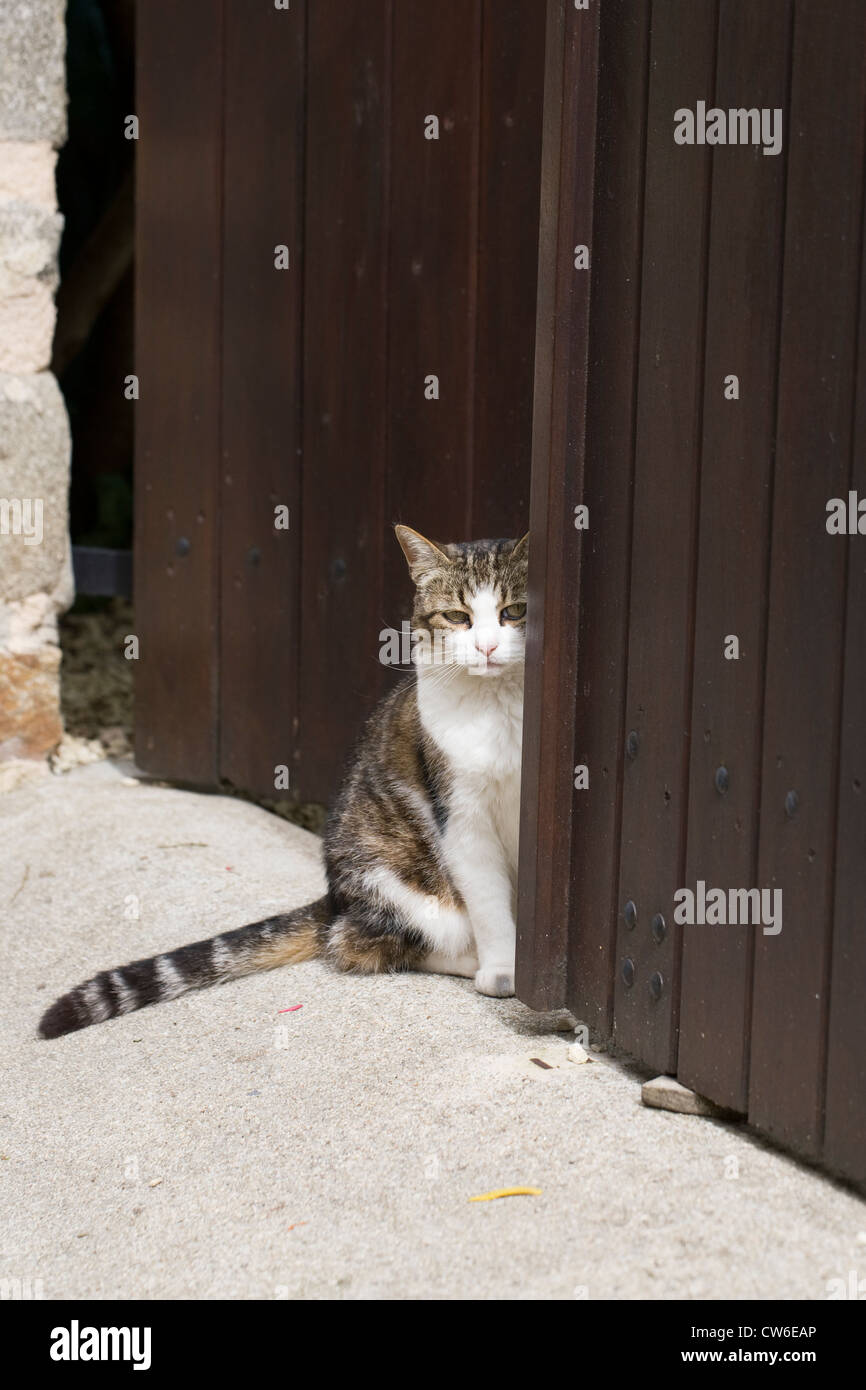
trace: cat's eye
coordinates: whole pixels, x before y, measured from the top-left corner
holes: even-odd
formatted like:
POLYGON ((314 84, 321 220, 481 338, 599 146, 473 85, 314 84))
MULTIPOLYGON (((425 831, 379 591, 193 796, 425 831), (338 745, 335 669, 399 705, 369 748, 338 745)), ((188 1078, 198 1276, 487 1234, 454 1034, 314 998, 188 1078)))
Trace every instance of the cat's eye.
POLYGON ((522 619, 526 616, 527 606, 525 602, 520 602, 504 607, 501 611, 500 618, 510 621, 518 621, 522 619))
POLYGON ((455 625, 461 625, 468 626, 472 624, 469 616, 465 611, 459 610, 446 611, 442 614, 449 622, 455 625))

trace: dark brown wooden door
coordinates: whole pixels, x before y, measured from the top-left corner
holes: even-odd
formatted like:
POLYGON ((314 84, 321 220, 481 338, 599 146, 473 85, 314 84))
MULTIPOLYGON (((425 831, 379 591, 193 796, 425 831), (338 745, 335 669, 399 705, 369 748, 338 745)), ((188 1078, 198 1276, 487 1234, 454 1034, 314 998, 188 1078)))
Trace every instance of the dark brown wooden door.
POLYGON ((137 759, 152 773, 211 786, 224 782, 278 800, 274 768, 289 767, 292 798, 329 799, 362 720, 392 677, 379 662, 380 632, 407 617, 406 565, 389 530, 399 520, 442 540, 524 533, 528 523, 544 22, 537 0, 298 0, 288 11, 231 0, 154 1, 139 7, 137 370, 142 384, 137 410, 136 620, 142 644, 137 683, 137 759), (274 526, 277 507, 289 509, 289 529, 274 526))
POLYGON ((611 0, 583 9, 549 0, 532 505, 532 591, 543 608, 528 678, 518 993, 535 1006, 565 1005, 630 1054, 747 1116, 757 1128, 845 1176, 866 1182, 866 1015, 857 1002, 866 980, 861 920, 866 874, 862 693, 866 644, 863 602, 865 536, 827 533, 829 499, 863 495, 863 211, 866 122, 866 9, 854 0, 827 7, 814 0, 655 0, 611 0), (675 141, 676 112, 721 109, 780 113, 782 148, 675 141), (679 892, 709 889, 781 892, 781 931, 756 923, 677 923, 679 892), (589 530, 574 533, 569 520, 577 503, 589 507, 589 530), (581 241, 590 246, 591 269, 577 269, 572 252, 581 241), (588 789, 575 785, 581 764, 588 768, 588 789))

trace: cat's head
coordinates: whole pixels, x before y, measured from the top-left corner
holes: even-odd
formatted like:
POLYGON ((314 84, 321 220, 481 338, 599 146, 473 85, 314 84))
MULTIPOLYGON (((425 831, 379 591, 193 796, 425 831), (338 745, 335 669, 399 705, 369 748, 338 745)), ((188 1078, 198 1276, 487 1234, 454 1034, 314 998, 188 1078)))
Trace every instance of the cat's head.
POLYGON ((528 535, 519 540, 486 540, 464 543, 435 544, 407 526, 394 527, 415 585, 412 627, 417 636, 414 653, 418 666, 459 666, 482 678, 492 678, 522 665, 524 660, 527 600, 528 535))

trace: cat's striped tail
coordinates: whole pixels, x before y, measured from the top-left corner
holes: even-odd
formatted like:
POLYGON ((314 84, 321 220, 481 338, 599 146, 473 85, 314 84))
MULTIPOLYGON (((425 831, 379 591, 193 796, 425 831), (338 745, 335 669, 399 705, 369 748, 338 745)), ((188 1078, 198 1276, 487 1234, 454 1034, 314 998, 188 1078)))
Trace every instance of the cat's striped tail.
POLYGON ((60 997, 44 1014, 38 1027, 41 1038, 50 1039, 188 992, 289 963, 312 959, 320 954, 321 929, 329 920, 327 896, 313 903, 169 952, 101 973, 60 997))

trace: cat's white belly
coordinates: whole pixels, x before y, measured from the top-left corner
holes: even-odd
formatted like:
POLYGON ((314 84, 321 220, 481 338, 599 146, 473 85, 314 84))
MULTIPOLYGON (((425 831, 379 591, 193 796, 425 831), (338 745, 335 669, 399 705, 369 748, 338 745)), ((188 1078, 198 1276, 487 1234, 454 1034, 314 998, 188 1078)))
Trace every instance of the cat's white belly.
POLYGON ((443 853, 453 881, 466 906, 471 932, 469 950, 458 951, 449 943, 436 941, 429 968, 465 974, 472 959, 479 961, 474 983, 481 993, 500 996, 514 993, 515 915, 519 833, 523 687, 522 668, 493 678, 461 674, 449 681, 425 680, 419 672, 418 706, 423 728, 444 753, 449 771, 448 817, 443 836, 443 853))
POLYGON ((491 813, 494 825, 501 841, 516 884, 519 846, 520 794, 520 777, 519 769, 516 774, 503 781, 499 790, 500 794, 494 796, 491 806, 491 813))
POLYGON ((516 871, 518 848, 520 800, 520 770, 503 775, 499 768, 484 772, 460 773, 455 777, 451 792, 451 815, 457 826, 472 827, 485 834, 493 835, 501 845, 509 866, 516 871))

